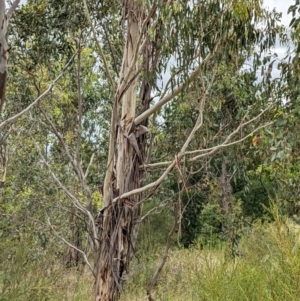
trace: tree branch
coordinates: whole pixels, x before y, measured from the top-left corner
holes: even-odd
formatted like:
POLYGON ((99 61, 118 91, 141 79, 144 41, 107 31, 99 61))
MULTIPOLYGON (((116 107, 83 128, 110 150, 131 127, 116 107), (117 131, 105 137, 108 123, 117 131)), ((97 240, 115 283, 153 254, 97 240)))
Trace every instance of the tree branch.
POLYGON ((180 94, 187 85, 188 84, 194 80, 200 74, 201 70, 203 67, 209 60, 213 55, 215 51, 212 51, 214 52, 208 54, 195 71, 193 71, 189 77, 185 82, 181 84, 175 89, 171 92, 158 101, 157 103, 141 114, 134 119, 134 124, 137 125, 139 124, 146 119, 155 112, 159 110, 162 106, 170 101, 175 97, 180 94))
POLYGON ((20 0, 15 0, 10 7, 6 15, 7 17, 8 22, 9 20, 12 16, 18 6, 20 2, 20 0))
POLYGON ((62 189, 72 202, 76 208, 80 210, 80 211, 88 216, 90 224, 92 225, 93 236, 92 239, 95 244, 98 245, 97 236, 97 232, 94 219, 90 211, 82 206, 75 196, 65 187, 52 170, 50 166, 42 154, 38 146, 35 144, 37 150, 41 158, 47 167, 51 174, 53 178, 59 186, 62 189))
POLYGON ((82 254, 84 259, 86 263, 90 269, 94 277, 96 277, 96 276, 92 267, 89 261, 88 260, 87 256, 84 251, 83 251, 70 243, 64 238, 58 234, 52 225, 50 221, 50 219, 48 216, 48 223, 51 228, 57 237, 61 239, 63 242, 69 246, 82 254))
MULTIPOLYGON (((228 143, 227 142, 236 134, 243 128, 247 125, 251 124, 252 123, 256 120, 260 118, 263 114, 271 108, 274 104, 270 104, 270 105, 265 108, 265 109, 261 111, 262 112, 248 121, 247 122, 243 122, 246 116, 245 115, 237 129, 230 133, 225 140, 221 145, 210 148, 203 149, 191 151, 187 151, 186 150, 185 155, 195 154, 201 152, 205 152, 205 153, 215 149, 217 147, 226 145, 227 146, 231 145, 236 144, 236 142, 228 143)), ((269 123, 268 123, 257 128, 249 134, 241 139, 236 141, 238 141, 240 142, 246 139, 245 137, 247 137, 247 138, 257 131, 263 127, 265 127, 273 123, 273 122, 269 123)))
POLYGON ((108 65, 106 61, 105 56, 103 52, 102 48, 98 40, 94 25, 93 24, 88 8, 86 1, 87 0, 83 0, 85 8, 86 16, 89 23, 91 27, 96 44, 99 51, 100 56, 103 62, 105 71, 110 83, 112 90, 115 91, 115 83, 113 79, 109 70, 108 65))
POLYGON ((139 166, 140 169, 153 168, 162 166, 171 164, 171 161, 167 161, 163 162, 160 162, 148 164, 144 164, 139 166))
POLYGON ((82 97, 83 99, 81 88, 81 39, 81 34, 80 36, 76 44, 77 44, 77 54, 78 52, 77 60, 78 58, 77 67, 77 88, 78 108, 78 118, 77 137, 76 154, 76 158, 77 164, 80 164, 81 159, 80 156, 81 143, 82 129, 82 97))
POLYGON ((273 122, 270 122, 258 127, 250 133, 244 137, 240 139, 230 143, 226 143, 230 140, 230 136, 232 137, 234 135, 238 133, 241 127, 239 127, 230 135, 227 137, 229 139, 226 139, 223 143, 219 145, 209 149, 205 149, 206 152, 207 150, 207 153, 199 155, 189 159, 190 162, 192 162, 204 157, 206 157, 216 152, 222 148, 223 148, 237 144, 245 140, 250 137, 255 133, 261 129, 269 126, 273 124, 276 121, 271 121, 273 122))
POLYGON ((94 160, 95 153, 93 153, 91 157, 85 173, 84 175, 85 179, 87 178, 89 171, 89 169, 92 163, 93 163, 93 158, 94 160))
POLYGON ((26 108, 20 112, 13 116, 7 119, 0 124, 0 129, 4 127, 8 124, 15 121, 16 120, 21 116, 26 113, 33 107, 38 104, 41 100, 43 98, 50 92, 51 92, 53 88, 55 85, 64 74, 72 62, 77 53, 77 52, 73 54, 73 55, 69 61, 58 76, 56 77, 46 91, 45 91, 38 97, 26 108))
POLYGON ((65 142, 63 138, 59 133, 55 126, 41 106, 39 106, 39 108, 45 118, 47 122, 50 126, 53 132, 61 144, 69 160, 78 179, 80 183, 81 184, 87 198, 87 206, 88 210, 92 213, 92 199, 90 190, 86 182, 86 179, 83 171, 81 166, 81 162, 76 159, 73 158, 69 150, 69 148, 65 142))
MULTIPOLYGON (((200 150, 189 152, 181 152, 177 154, 178 160, 187 155, 196 152, 204 151, 205 153, 188 160, 191 162, 195 161, 201 158, 206 157, 216 152, 222 148, 228 147, 241 142, 245 140, 256 132, 263 128, 268 126, 274 123, 274 121, 268 123, 258 127, 250 133, 241 139, 230 143, 228 143, 233 136, 239 132, 241 128, 244 124, 243 123, 233 132, 227 137, 223 143, 217 146, 213 147, 209 149, 200 150)), ((128 198, 133 195, 141 193, 151 188, 155 187, 155 189, 161 184, 176 164, 176 160, 174 159, 160 177, 156 181, 137 189, 132 190, 114 199, 113 202, 115 202, 119 199, 128 198)), ((252 119, 253 120, 257 119, 257 117, 252 119)))

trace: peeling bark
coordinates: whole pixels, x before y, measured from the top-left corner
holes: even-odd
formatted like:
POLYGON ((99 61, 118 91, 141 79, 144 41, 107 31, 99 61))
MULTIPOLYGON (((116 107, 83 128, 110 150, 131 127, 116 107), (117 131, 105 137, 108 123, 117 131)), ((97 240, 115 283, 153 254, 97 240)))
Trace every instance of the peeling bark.
POLYGON ((134 221, 140 216, 141 210, 141 206, 135 206, 138 200, 139 196, 129 199, 121 199, 114 203, 110 202, 115 198, 122 194, 140 186, 140 176, 141 172, 139 166, 142 161, 143 154, 139 149, 139 137, 134 136, 134 130, 132 122, 136 113, 136 95, 138 76, 138 60, 135 60, 138 45, 139 33, 139 27, 141 23, 141 19, 140 7, 137 1, 130 0, 125 3, 125 8, 127 16, 127 35, 123 58, 123 63, 120 78, 127 82, 120 82, 118 90, 115 97, 114 111, 112 119, 112 133, 110 145, 111 155, 114 154, 114 160, 108 163, 108 170, 104 187, 104 209, 98 213, 99 238, 100 244, 97 254, 97 259, 95 267, 96 276, 95 287, 95 301, 109 301, 117 299, 123 282, 129 272, 129 264, 134 245, 133 238, 134 221), (121 115, 117 115, 119 110, 117 108, 118 105, 122 106, 121 115), (129 82, 129 86, 126 91, 122 90, 129 82))
POLYGON ((111 123, 111 130, 108 161, 103 193, 103 207, 96 219, 99 230, 99 245, 95 267, 95 295, 96 301, 117 300, 124 281, 128 278, 130 261, 135 247, 142 210, 141 198, 142 194, 138 193, 128 197, 119 198, 120 196, 143 187, 144 170, 139 167, 145 163, 146 153, 146 138, 148 123, 148 116, 136 124, 134 120, 149 109, 151 100, 151 93, 154 83, 149 80, 157 66, 160 52, 156 42, 150 39, 147 29, 147 24, 156 13, 156 5, 147 13, 140 1, 132 0, 123 0, 125 29, 127 27, 126 41, 123 54, 122 65, 114 101, 111 123), (137 83, 141 79, 138 105, 137 103, 137 83), (144 75, 140 78, 141 69, 144 75))

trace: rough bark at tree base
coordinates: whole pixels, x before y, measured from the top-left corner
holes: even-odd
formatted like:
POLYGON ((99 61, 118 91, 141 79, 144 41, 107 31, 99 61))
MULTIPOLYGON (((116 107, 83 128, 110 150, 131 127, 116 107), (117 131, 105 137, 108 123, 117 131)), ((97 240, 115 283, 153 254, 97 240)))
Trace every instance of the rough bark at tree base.
POLYGON ((129 264, 133 249, 133 244, 132 237, 135 219, 140 215, 140 207, 133 207, 133 204, 126 200, 119 200, 103 210, 98 217, 97 224, 99 228, 99 240, 101 243, 98 250, 97 259, 95 266, 96 270, 95 291, 95 301, 110 301, 117 300, 123 284, 125 276, 129 273, 129 264))

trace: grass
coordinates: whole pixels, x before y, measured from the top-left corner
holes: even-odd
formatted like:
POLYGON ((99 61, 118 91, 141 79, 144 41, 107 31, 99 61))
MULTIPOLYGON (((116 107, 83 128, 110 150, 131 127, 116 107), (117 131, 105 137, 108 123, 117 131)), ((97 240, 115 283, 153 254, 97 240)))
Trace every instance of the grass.
MULTIPOLYGON (((300 300, 300 243, 298 230, 293 224, 289 224, 289 234, 285 222, 280 218, 271 224, 259 224, 255 225, 250 235, 244 237, 240 243, 240 251, 241 255, 233 260, 228 254, 230 254, 228 246, 224 245, 220 250, 201 250, 196 246, 191 249, 183 249, 173 250, 170 254, 168 262, 160 278, 159 284, 155 290, 155 300, 177 301, 181 300, 196 301, 230 301, 249 300, 253 301, 276 300, 300 300)), ((137 274, 130 280, 122 297, 122 301, 137 300, 147 300, 146 293, 147 275, 152 273, 156 262, 154 260, 151 265, 143 266, 137 274)))
MULTIPOLYGON (((160 276, 159 282, 154 291, 154 300, 171 301, 237 301, 241 300, 262 301, 270 300, 275 301, 300 301, 300 247, 299 230, 295 225, 277 216, 275 222, 267 224, 256 223, 249 235, 242 238, 239 246, 241 255, 233 260, 229 255, 229 247, 224 245, 218 249, 201 250, 197 245, 190 249, 173 249, 170 253, 167 263, 160 276)), ((87 270, 81 277, 75 270, 67 270, 62 267, 54 269, 48 274, 39 266, 31 266, 31 268, 22 274, 22 268, 15 270, 15 276, 11 267, 7 271, 12 277, 2 271, 0 275, 0 301, 13 300, 40 300, 61 301, 65 300, 86 301, 92 300, 93 279, 87 270), (5 277, 6 282, 2 282, 5 277)), ((133 276, 127 283, 121 297, 122 301, 148 300, 146 294, 146 287, 158 263, 161 251, 158 247, 154 245, 153 252, 148 251, 140 255, 140 263, 135 262, 136 270, 133 276)))

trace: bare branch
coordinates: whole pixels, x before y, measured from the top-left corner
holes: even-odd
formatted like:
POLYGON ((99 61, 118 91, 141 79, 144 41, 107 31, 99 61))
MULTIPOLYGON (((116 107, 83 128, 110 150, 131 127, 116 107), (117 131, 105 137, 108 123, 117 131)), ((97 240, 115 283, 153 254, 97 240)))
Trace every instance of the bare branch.
POLYGON ((95 154, 94 152, 91 157, 88 165, 84 176, 85 180, 87 178, 89 171, 89 169, 93 161, 95 154))
POLYGON ((6 15, 7 17, 8 22, 9 20, 12 16, 18 6, 20 2, 20 0, 15 0, 10 7, 6 15))
POLYGON ((50 126, 52 130, 52 131, 58 139, 62 146, 69 160, 78 179, 82 186, 84 191, 87 198, 87 208, 88 208, 91 213, 92 211, 92 203, 91 192, 86 182, 86 179, 83 171, 81 166, 81 162, 77 160, 74 159, 69 150, 69 148, 65 142, 63 138, 58 131, 55 126, 41 106, 39 106, 39 108, 45 118, 47 122, 50 126))
MULTIPOLYGON (((217 147, 222 146, 220 147, 229 146, 235 144, 236 144, 236 142, 228 143, 234 135, 236 135, 241 129, 260 118, 266 111, 270 110, 274 104, 272 103, 263 110, 261 111, 262 112, 248 121, 247 122, 243 122, 244 118, 245 120, 245 115, 244 117, 239 125, 236 130, 229 134, 225 140, 221 145, 215 146, 211 148, 202 149, 191 151, 187 151, 183 154, 187 155, 194 154, 201 152, 205 152, 205 153, 209 152, 217 147)), ((245 137, 248 137, 252 135, 257 131, 262 128, 268 126, 274 122, 272 122, 263 125, 257 128, 245 137)), ((240 142, 246 139, 244 136, 242 139, 236 141, 239 142, 240 142)))
POLYGON ((162 106, 170 101, 175 97, 181 93, 188 83, 194 80, 198 75, 202 66, 199 66, 190 76, 188 80, 183 84, 179 85, 177 89, 175 89, 157 102, 157 103, 141 114, 134 119, 134 124, 137 125, 139 124, 161 108, 162 106))
POLYGON ((175 158, 164 172, 156 181, 144 186, 140 188, 135 189, 125 193, 122 195, 112 200, 115 202, 119 199, 128 198, 133 195, 136 194, 141 193, 151 188, 160 186, 160 185, 164 180, 173 168, 174 167, 176 163, 175 158))
POLYGON ((65 193, 69 198, 75 206, 75 207, 88 216, 90 224, 92 225, 93 237, 93 241, 97 246, 98 244, 96 237, 97 239, 97 232, 94 219, 90 211, 82 206, 76 197, 65 187, 52 170, 50 166, 47 161, 42 154, 38 146, 35 143, 36 149, 37 149, 40 156, 44 163, 47 167, 51 174, 53 178, 59 186, 65 193))
POLYGON ((58 238, 60 238, 63 242, 69 246, 82 254, 84 259, 86 263, 90 269, 94 277, 96 277, 96 276, 92 267, 89 261, 88 260, 87 256, 84 251, 83 251, 70 243, 64 238, 58 234, 56 230, 54 228, 50 221, 50 219, 48 216, 48 223, 52 230, 58 238))
POLYGON ((175 97, 180 94, 187 85, 195 79, 200 74, 203 67, 213 56, 219 46, 219 44, 218 43, 215 47, 214 51, 208 54, 205 59, 201 62, 196 70, 192 72, 188 79, 183 83, 181 84, 175 89, 161 99, 154 105, 140 115, 135 118, 134 120, 134 124, 137 125, 139 124, 146 119, 155 112, 159 110, 162 106, 170 101, 175 97))
POLYGON ((140 169, 153 168, 162 166, 171 164, 171 161, 167 161, 163 162, 159 162, 150 164, 144 164, 139 166, 140 169))
POLYGON ((33 107, 38 104, 41 100, 43 98, 50 92, 51 92, 53 88, 55 85, 64 74, 72 62, 77 52, 73 54, 73 55, 69 61, 65 66, 61 72, 53 81, 46 91, 45 91, 38 97, 26 108, 20 112, 4 121, 0 124, 0 129, 4 127, 10 123, 15 121, 21 116, 26 113, 33 107))
MULTIPOLYGON (((199 152, 205 152, 205 153, 188 160, 191 162, 195 161, 201 158, 209 156, 221 149, 227 147, 237 144, 245 140, 256 132, 265 127, 269 126, 275 122, 273 121, 266 124, 260 126, 244 137, 240 139, 230 143, 229 142, 233 136, 237 134, 243 126, 245 124, 241 123, 239 127, 228 136, 223 143, 217 146, 207 149, 192 151, 181 151, 177 156, 179 160, 183 157, 189 154, 199 152)), ((160 178, 153 182, 140 188, 129 191, 118 197, 113 200, 114 203, 119 199, 127 198, 135 194, 141 193, 151 188, 155 187, 155 189, 161 184, 176 164, 176 160, 174 159, 160 177, 160 178)), ((259 117, 257 116, 251 120, 253 121, 259 117)), ((169 162, 164 162, 167 163, 169 162)))
MULTIPOLYGON (((255 133, 261 129, 269 126, 273 124, 276 121, 272 121, 272 122, 267 123, 258 127, 250 133, 244 137, 240 139, 230 143, 227 143, 230 139, 228 135, 227 139, 223 143, 215 147, 208 149, 204 149, 208 152, 203 154, 194 157, 188 160, 192 162, 204 157, 211 155, 216 152, 222 148, 223 148, 237 144, 245 140, 250 137, 255 133)), ((232 134, 231 137, 239 132, 240 128, 239 126, 232 134)))

